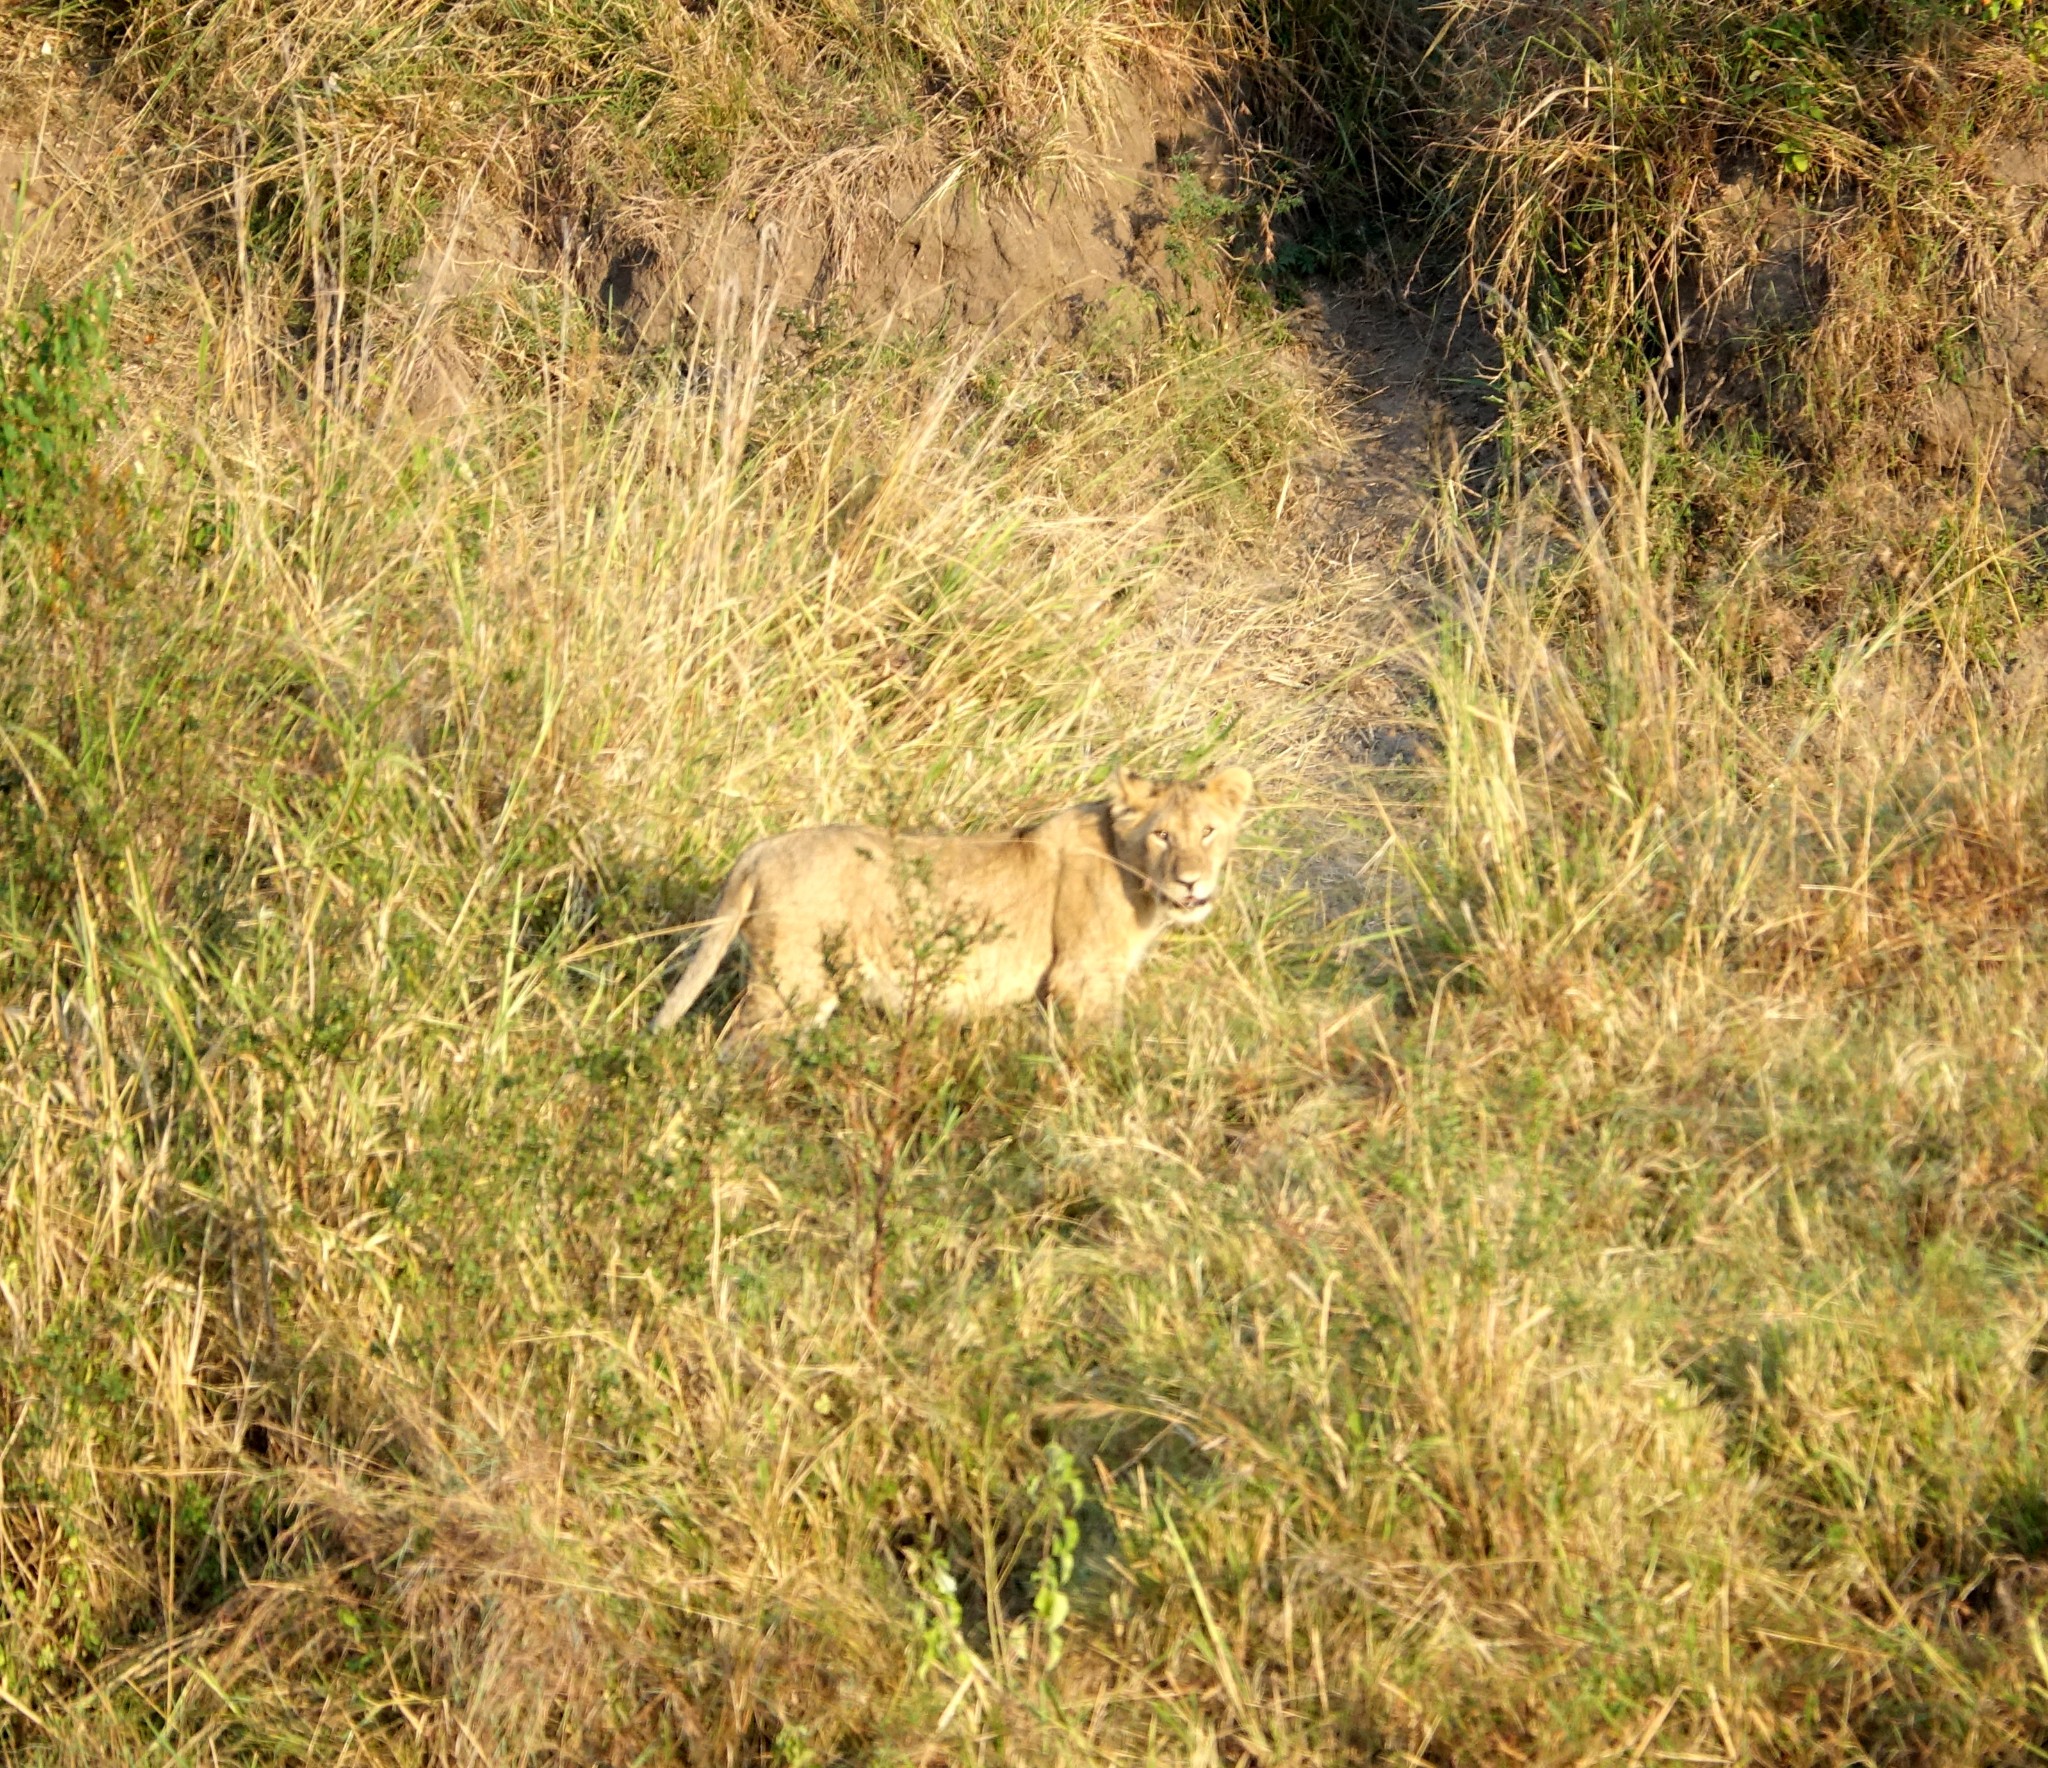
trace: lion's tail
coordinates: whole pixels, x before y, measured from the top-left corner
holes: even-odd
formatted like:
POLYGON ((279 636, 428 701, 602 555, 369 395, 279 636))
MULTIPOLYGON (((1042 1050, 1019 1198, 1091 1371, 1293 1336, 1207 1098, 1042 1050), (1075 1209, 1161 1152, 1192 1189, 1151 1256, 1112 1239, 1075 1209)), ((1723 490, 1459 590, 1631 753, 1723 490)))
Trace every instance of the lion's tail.
POLYGON ((753 867, 743 860, 726 883, 689 965, 670 993, 652 1023, 657 1033, 670 1031, 692 1007, 711 980, 751 910, 757 888, 753 867))

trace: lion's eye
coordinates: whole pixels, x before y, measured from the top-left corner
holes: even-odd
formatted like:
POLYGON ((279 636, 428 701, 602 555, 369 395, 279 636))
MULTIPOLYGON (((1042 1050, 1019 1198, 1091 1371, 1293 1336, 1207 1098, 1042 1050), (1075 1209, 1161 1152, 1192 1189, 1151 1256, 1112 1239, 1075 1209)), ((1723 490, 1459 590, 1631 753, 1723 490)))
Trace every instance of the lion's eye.
POLYGON ((1216 831, 1213 826, 1204 829, 1201 837, 1202 841, 1205 845, 1211 842, 1216 831))
POLYGON ((1147 835, 1148 844, 1155 848, 1163 848, 1166 843, 1166 837, 1163 832, 1154 830, 1147 835))

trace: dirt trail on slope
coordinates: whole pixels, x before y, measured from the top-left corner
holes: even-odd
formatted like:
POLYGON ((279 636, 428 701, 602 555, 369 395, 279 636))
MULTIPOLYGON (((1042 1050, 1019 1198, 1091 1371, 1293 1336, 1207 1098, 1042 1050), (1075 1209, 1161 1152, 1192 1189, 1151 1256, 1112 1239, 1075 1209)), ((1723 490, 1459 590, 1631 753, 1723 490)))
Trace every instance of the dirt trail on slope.
POLYGON ((1257 771, 1263 804, 1283 813, 1269 859, 1246 858, 1274 889, 1309 889, 1327 919, 1364 911, 1364 939, 1400 888, 1382 866, 1389 816, 1404 822, 1430 792, 1430 710, 1413 643, 1431 621, 1431 592, 1425 571, 1427 526, 1445 471, 1481 457, 1495 416, 1487 377, 1496 358, 1484 331, 1447 302, 1432 310, 1385 291, 1331 286, 1315 291, 1295 320, 1301 366, 1333 420, 1334 437, 1297 461, 1284 493, 1277 541, 1260 569, 1235 559, 1160 606, 1150 622, 1161 679, 1207 671, 1219 704, 1235 708, 1244 734, 1232 748, 1257 771))
POLYGON ((1494 420, 1486 379, 1498 358, 1483 330, 1449 297, 1428 309, 1394 292, 1332 287, 1313 292, 1297 326, 1320 377, 1340 408, 1346 433, 1341 445, 1312 459, 1305 520, 1308 543, 1326 551, 1343 547, 1347 559, 1373 552, 1389 558, 1399 555, 1429 506, 1434 485, 1455 459, 1480 441, 1494 420))
POLYGON ((1229 595, 1196 592, 1186 610, 1164 609, 1158 636, 1172 668, 1185 667, 1189 654, 1206 654, 1220 687, 1279 739, 1271 763, 1321 794, 1355 795, 1380 770, 1411 768, 1425 758, 1424 702, 1404 645, 1428 614, 1420 554, 1426 523, 1443 474, 1482 447, 1494 418, 1487 377, 1496 358, 1485 332, 1450 300, 1428 309, 1391 292, 1328 286, 1314 291, 1295 319, 1303 366, 1335 420, 1336 437, 1298 462, 1282 495, 1281 538, 1264 570, 1231 571, 1229 595))

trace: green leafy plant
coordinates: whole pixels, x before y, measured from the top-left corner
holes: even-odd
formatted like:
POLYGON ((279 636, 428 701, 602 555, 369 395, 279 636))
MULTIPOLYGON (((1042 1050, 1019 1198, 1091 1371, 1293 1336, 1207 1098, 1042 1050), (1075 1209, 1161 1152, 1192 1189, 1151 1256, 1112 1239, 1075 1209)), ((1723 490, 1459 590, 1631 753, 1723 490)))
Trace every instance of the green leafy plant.
POLYGON ((1055 1442, 1047 1446, 1045 1471, 1031 1483, 1046 1514, 1047 1542, 1033 1576, 1033 1611, 1039 1630, 1044 1669, 1048 1673, 1057 1666, 1065 1652, 1065 1629, 1072 1612, 1069 1594, 1081 1532, 1079 1514, 1086 1495, 1072 1453, 1055 1442))
POLYGON ((108 364, 108 332, 114 288, 101 281, 62 301, 46 300, 15 315, 0 334, 0 529, 27 539, 46 536, 62 524, 65 513, 86 490, 91 477, 90 449, 112 406, 108 364))
POLYGON ((1173 269, 1184 277, 1192 278, 1204 270, 1231 228, 1240 220, 1243 206, 1233 195, 1210 189, 1195 168, 1191 156, 1181 155, 1174 162, 1176 177, 1167 218, 1166 257, 1173 269))

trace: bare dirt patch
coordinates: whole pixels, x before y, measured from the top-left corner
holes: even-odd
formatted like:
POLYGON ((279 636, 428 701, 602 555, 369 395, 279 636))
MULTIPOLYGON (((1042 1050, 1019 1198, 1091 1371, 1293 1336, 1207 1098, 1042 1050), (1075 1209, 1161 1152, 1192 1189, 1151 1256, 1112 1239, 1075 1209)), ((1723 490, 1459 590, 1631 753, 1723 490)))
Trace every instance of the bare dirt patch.
POLYGON ((1341 551, 1347 562, 1372 553, 1396 557, 1427 510, 1433 488, 1444 473, 1470 467, 1496 419, 1490 381, 1499 355, 1476 317, 1450 295, 1424 306, 1390 288, 1332 286, 1313 290, 1302 310, 1298 330, 1341 414, 1343 442, 1306 462, 1299 528, 1302 544, 1318 555, 1341 551))
POLYGON ((815 316, 834 306, 861 323, 929 325, 942 321, 1070 332, 1107 304, 1215 314, 1222 294, 1197 245, 1195 214, 1234 183, 1239 154, 1227 108, 1199 90, 1132 83, 1081 136, 1057 177, 1032 189, 1005 189, 914 153, 873 156, 874 173, 856 156, 826 160, 758 195, 665 217, 643 210, 608 227, 609 242, 586 259, 594 298, 637 340, 667 339, 727 303, 815 316))
POLYGON ((1497 357, 1483 327, 1452 299, 1425 307, 1387 287, 1329 285, 1312 289, 1296 319, 1303 372, 1313 378, 1331 419, 1330 441, 1303 454, 1282 492, 1278 541, 1265 570, 1240 575, 1235 593, 1210 616, 1232 627, 1229 667, 1240 699, 1261 705, 1266 721, 1289 732, 1287 765, 1324 785, 1349 792, 1367 770, 1406 769, 1425 759, 1428 710, 1406 659, 1409 641, 1431 616, 1421 543, 1442 485, 1481 477, 1495 413, 1488 381, 1497 357))

